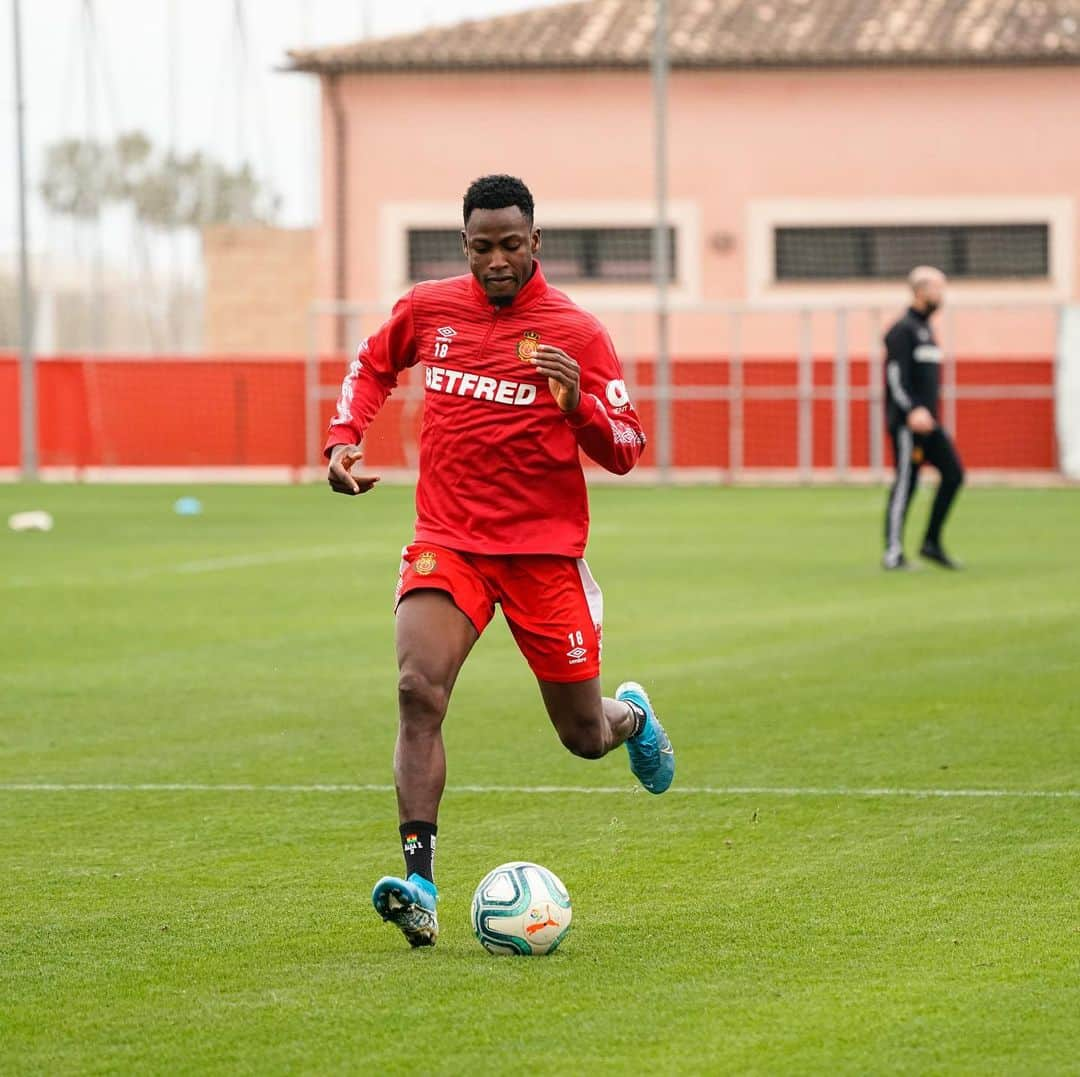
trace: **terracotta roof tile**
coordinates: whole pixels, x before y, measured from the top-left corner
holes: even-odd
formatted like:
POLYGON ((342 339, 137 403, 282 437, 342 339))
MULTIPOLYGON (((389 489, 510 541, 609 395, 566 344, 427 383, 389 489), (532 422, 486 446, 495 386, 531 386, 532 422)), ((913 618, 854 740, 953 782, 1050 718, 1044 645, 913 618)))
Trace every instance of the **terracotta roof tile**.
MULTIPOLYGON (((671 63, 680 67, 827 66, 891 63, 909 64, 1080 63, 1080 0, 670 0, 669 33, 671 63)), ((648 65, 654 28, 652 0, 585 0, 488 19, 468 21, 407 35, 289 53, 291 69, 312 72, 562 67, 640 67, 648 65)))

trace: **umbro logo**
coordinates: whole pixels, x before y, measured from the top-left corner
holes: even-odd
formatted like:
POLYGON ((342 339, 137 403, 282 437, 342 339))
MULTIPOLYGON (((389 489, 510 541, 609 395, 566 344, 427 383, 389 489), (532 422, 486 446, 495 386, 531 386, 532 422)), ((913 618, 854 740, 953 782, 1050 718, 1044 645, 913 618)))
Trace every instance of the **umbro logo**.
POLYGON ((587 650, 582 647, 575 647, 567 652, 567 657, 573 660, 580 660, 587 654, 587 650))
POLYGON ((446 358, 453 339, 456 335, 456 330, 449 326, 444 326, 436 329, 436 336, 434 344, 434 357, 442 359, 446 358))

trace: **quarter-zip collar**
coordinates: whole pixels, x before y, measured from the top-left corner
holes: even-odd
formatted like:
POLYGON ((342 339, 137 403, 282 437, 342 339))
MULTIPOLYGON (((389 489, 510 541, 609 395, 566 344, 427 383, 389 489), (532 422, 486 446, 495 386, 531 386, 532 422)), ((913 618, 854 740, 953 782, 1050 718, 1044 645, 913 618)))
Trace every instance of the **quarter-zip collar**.
POLYGON ((529 309, 543 299, 549 287, 543 273, 539 259, 533 258, 533 272, 529 280, 523 285, 510 304, 504 307, 496 307, 490 300, 479 281, 470 273, 471 290, 472 296, 495 313, 502 311, 516 313, 529 309))

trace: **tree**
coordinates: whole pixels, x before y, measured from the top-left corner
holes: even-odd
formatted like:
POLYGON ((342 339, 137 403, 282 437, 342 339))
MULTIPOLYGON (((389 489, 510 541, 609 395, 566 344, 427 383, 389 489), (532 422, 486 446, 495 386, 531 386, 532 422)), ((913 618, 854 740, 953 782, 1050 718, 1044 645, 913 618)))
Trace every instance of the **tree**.
POLYGON ((64 139, 46 147, 45 176, 40 187, 40 192, 49 208, 61 214, 73 216, 79 219, 90 219, 96 216, 115 195, 117 184, 114 155, 109 147, 90 140, 64 139))
POLYGON ((194 228, 213 223, 272 223, 280 206, 280 197, 259 181, 247 163, 234 170, 200 151, 185 155, 158 151, 146 134, 136 131, 120 135, 110 144, 87 139, 64 139, 46 148, 45 173, 39 192, 53 211, 85 220, 93 218, 109 204, 128 205, 139 220, 162 230, 194 228))

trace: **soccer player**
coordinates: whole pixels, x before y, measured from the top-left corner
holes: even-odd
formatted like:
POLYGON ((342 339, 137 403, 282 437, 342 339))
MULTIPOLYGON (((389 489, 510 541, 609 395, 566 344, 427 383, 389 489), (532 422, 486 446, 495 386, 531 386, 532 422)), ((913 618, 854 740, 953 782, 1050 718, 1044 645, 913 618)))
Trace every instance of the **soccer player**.
POLYGON ((377 913, 400 928, 412 946, 434 945, 438 932, 433 860, 446 768, 441 728, 455 680, 468 654, 499 604, 516 642, 536 677, 547 713, 563 745, 577 756, 596 760, 625 742, 634 776, 652 793, 664 793, 675 774, 672 746, 641 684, 624 682, 611 699, 602 696, 600 678, 602 595, 583 558, 588 528, 587 494, 578 450, 617 475, 631 470, 646 442, 610 339, 599 322, 546 282, 538 258, 542 234, 534 224, 534 199, 520 178, 492 174, 475 181, 464 194, 462 243, 469 274, 418 284, 396 304, 388 321, 363 343, 346 376, 326 446, 331 490, 348 495, 367 493, 379 479, 360 465, 362 436, 404 369, 421 362, 425 369, 425 406, 421 433, 415 541, 404 549, 396 595, 399 724, 393 765, 406 878, 384 877, 371 895, 377 913))
POLYGON ((964 478, 962 463, 948 434, 938 421, 939 385, 942 355, 929 320, 944 300, 945 275, 936 268, 921 265, 912 270, 908 279, 913 298, 910 308, 886 333, 886 421, 893 446, 896 472, 888 499, 885 521, 885 551, 882 563, 886 570, 902 570, 909 567, 903 552, 903 532, 906 516, 922 464, 928 462, 938 469, 940 480, 919 556, 947 569, 961 567, 943 549, 941 531, 964 478))

